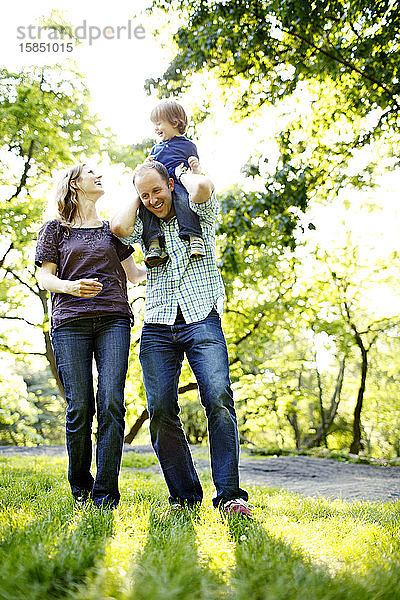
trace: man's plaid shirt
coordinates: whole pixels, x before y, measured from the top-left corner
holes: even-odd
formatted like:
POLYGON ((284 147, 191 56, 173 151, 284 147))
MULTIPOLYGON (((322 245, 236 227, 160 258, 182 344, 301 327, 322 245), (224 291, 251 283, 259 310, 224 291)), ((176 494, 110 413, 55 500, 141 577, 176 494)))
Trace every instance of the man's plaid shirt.
MULTIPOLYGON (((179 236, 179 226, 175 216, 167 223, 161 219, 160 221, 165 240, 166 251, 169 257, 167 263, 161 266, 147 269, 147 280, 145 310, 145 322, 159 324, 173 324, 176 319, 178 304, 187 324, 203 320, 214 307, 222 315, 224 303, 224 288, 221 275, 217 267, 215 249, 215 223, 219 206, 214 192, 204 204, 189 203, 192 210, 198 214, 202 230, 206 253, 206 257, 190 258, 189 242, 182 240, 179 236)), ((120 239, 126 244, 140 243, 144 252, 144 245, 141 238, 143 227, 141 220, 137 215, 135 222, 134 231, 129 237, 120 239)))

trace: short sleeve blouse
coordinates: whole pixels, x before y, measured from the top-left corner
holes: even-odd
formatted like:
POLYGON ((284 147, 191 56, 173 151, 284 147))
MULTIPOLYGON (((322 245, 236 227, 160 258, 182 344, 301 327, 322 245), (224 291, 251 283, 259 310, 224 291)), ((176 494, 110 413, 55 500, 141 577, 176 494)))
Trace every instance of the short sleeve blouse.
POLYGON ((45 262, 50 262, 57 265, 56 275, 63 280, 76 280, 84 278, 97 278, 103 285, 102 291, 93 298, 83 298, 61 293, 51 293, 52 307, 51 324, 54 329, 67 322, 75 319, 106 315, 122 315, 128 317, 133 323, 133 315, 128 301, 126 275, 121 263, 132 254, 133 248, 122 243, 110 230, 109 223, 105 221, 101 227, 68 229, 57 220, 53 220, 45 223, 39 232, 34 263, 39 267, 45 262))

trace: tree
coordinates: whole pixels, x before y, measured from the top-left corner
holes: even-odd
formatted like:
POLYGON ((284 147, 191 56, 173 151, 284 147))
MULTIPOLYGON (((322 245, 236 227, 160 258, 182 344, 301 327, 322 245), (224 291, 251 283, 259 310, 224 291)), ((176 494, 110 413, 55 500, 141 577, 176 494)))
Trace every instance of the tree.
MULTIPOLYGON (((259 112, 264 107, 274 105, 293 113, 290 124, 284 116, 278 142, 281 155, 275 170, 265 175, 265 152, 247 165, 249 174, 262 176, 258 181, 266 190, 266 204, 274 196, 273 211, 285 217, 288 234, 298 223, 297 207, 303 212, 312 198, 325 201, 333 198, 341 187, 348 185, 359 187, 373 184, 379 153, 382 167, 394 167, 398 162, 393 146, 399 147, 400 83, 398 76, 399 52, 399 1, 385 0, 377 3, 372 0, 329 1, 229 0, 220 1, 186 0, 180 3, 163 0, 154 0, 150 11, 166 11, 172 23, 180 23, 173 37, 177 50, 175 56, 162 76, 148 80, 146 84, 148 92, 156 90, 161 97, 180 95, 188 89, 196 76, 214 75, 222 92, 235 99, 233 111, 236 120, 259 112), (367 162, 354 173, 354 159, 367 144, 377 144, 367 162), (296 99, 302 110, 288 103, 296 99), (303 198, 299 203, 297 190, 303 198)), ((293 239, 288 235, 287 242, 293 247, 293 239)))
POLYGON ((29 67, 17 74, 1 68, 0 101, 0 135, 2 142, 0 155, 2 192, 0 207, 0 216, 2 223, 2 242, 0 260, 0 318, 3 324, 23 324, 25 331, 20 342, 11 343, 3 332, 0 349, 19 357, 42 356, 46 360, 62 394, 63 390, 56 370, 49 332, 48 293, 37 284, 33 262, 34 244, 46 202, 44 197, 51 177, 55 169, 101 150, 101 136, 94 117, 90 115, 87 106, 88 92, 81 76, 74 70, 58 66, 38 68, 29 67), (35 331, 40 330, 44 346, 44 352, 37 349, 37 342, 30 343, 35 331), (26 330, 31 331, 32 335, 26 335, 26 330))
POLYGON ((398 45, 400 18, 399 1, 349 0, 316 0, 312 2, 301 0, 282 1, 278 0, 226 0, 222 1, 186 0, 178 3, 165 0, 153 0, 152 10, 160 9, 170 13, 172 8, 184 18, 184 24, 175 32, 174 39, 178 52, 161 78, 147 80, 148 90, 155 88, 164 96, 178 95, 190 86, 192 74, 206 69, 215 73, 222 86, 234 89, 242 80, 247 84, 240 87, 236 108, 243 116, 267 103, 275 103, 290 96, 305 82, 316 80, 325 86, 334 81, 339 100, 331 112, 333 117, 338 110, 350 119, 373 114, 369 131, 360 132, 352 143, 366 143, 370 138, 384 134, 389 129, 398 131, 400 110, 400 82, 398 78, 400 51, 398 45))

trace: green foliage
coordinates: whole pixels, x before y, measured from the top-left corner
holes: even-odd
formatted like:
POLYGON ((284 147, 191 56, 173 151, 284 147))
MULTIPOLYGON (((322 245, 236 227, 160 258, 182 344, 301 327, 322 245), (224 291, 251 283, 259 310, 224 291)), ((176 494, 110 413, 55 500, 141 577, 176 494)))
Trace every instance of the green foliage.
MULTIPOLYGON (((235 87, 239 80, 245 80, 246 85, 241 91, 236 109, 245 114, 267 103, 275 103, 291 95, 305 81, 316 80, 322 84, 333 82, 340 91, 341 101, 336 108, 351 118, 356 115, 365 115, 379 107, 380 111, 372 129, 376 136, 388 127, 398 128, 400 83, 398 76, 399 55, 398 40, 399 16, 398 3, 386 0, 378 3, 371 0, 345 2, 341 0, 308 2, 297 0, 283 2, 275 0, 264 2, 257 0, 242 2, 234 0, 204 2, 200 0, 188 0, 172 5, 185 18, 185 24, 179 28, 174 37, 178 52, 163 76, 158 79, 150 79, 147 83, 148 90, 155 88, 165 96, 180 94, 189 87, 192 73, 206 69, 214 71, 223 86, 235 87)), ((154 0, 152 7, 170 11, 171 3, 164 0, 154 0)))
POLYGON ((123 455, 121 466, 125 468, 136 468, 140 469, 147 468, 158 463, 157 457, 155 456, 153 452, 144 454, 133 451, 125 452, 123 455))
POLYGON ((295 246, 294 230, 298 221, 298 214, 305 210, 311 199, 331 200, 343 186, 363 187, 373 184, 375 174, 381 167, 376 158, 379 154, 383 164, 392 167, 398 163, 400 98, 398 31, 399 21, 398 2, 364 0, 313 2, 295 0, 287 2, 254 0, 243 2, 232 0, 217 1, 187 0, 177 3, 164 0, 154 0, 150 12, 164 11, 171 16, 177 13, 181 19, 174 35, 177 50, 174 58, 163 75, 147 81, 146 88, 149 93, 156 91, 163 97, 182 95, 192 84, 194 73, 214 76, 222 93, 234 101, 234 119, 239 120, 258 113, 260 119, 270 118, 270 114, 260 109, 273 105, 280 108, 283 125, 277 140, 280 156, 277 165, 267 172, 264 163, 271 158, 263 148, 255 162, 251 160, 243 167, 244 172, 265 187, 258 215, 263 216, 267 208, 273 226, 278 225, 283 244, 291 248, 295 246), (364 145, 378 144, 373 158, 354 172, 354 159, 364 145))
POLYGON ((0 377, 0 444, 27 445, 35 445, 58 444, 64 442, 65 401, 61 398, 48 367, 42 370, 27 361, 23 363, 17 360, 14 365, 10 362, 7 371, 7 376, 0 377))
POLYGON ((140 142, 131 146, 120 146, 114 142, 108 149, 108 154, 112 162, 117 163, 121 163, 132 170, 139 164, 145 161, 145 159, 149 156, 151 148, 153 147, 156 142, 154 139, 145 139, 140 142))
MULTIPOLYGON (((0 287, 0 318, 2 322, 1 350, 21 357, 39 355, 53 370, 52 376, 56 377, 54 360, 49 337, 48 294, 38 287, 33 262, 34 244, 47 202, 46 193, 55 170, 100 151, 103 143, 107 143, 107 132, 102 138, 94 117, 87 108, 88 92, 82 77, 71 65, 51 67, 27 67, 17 74, 2 67, 0 89, 0 124, 1 150, 0 155, 2 194, 0 201, 0 216, 3 234, 0 261, 1 278, 0 287), (35 330, 40 332, 41 336, 35 335, 35 330)), ((39 443, 60 441, 62 437, 61 421, 63 410, 58 391, 52 385, 45 382, 37 369, 29 374, 26 363, 23 373, 25 383, 10 395, 5 395, 2 401, 5 416, 3 422, 3 441, 18 443, 39 443)), ((11 388, 13 379, 5 377, 1 385, 11 388)), ((44 377, 50 379, 48 371, 44 377)))

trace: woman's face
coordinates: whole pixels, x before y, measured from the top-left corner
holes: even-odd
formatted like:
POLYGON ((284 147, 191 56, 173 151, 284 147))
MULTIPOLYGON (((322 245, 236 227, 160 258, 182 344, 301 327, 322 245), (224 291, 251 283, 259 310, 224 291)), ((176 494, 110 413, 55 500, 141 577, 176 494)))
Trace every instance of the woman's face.
POLYGON ((97 173, 90 165, 84 165, 79 179, 77 180, 78 192, 79 194, 79 187, 84 193, 84 195, 96 200, 105 193, 102 186, 102 175, 97 173))

